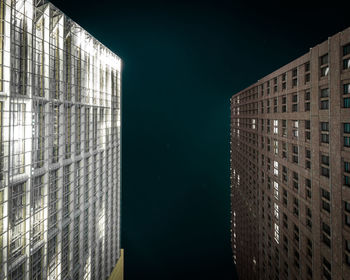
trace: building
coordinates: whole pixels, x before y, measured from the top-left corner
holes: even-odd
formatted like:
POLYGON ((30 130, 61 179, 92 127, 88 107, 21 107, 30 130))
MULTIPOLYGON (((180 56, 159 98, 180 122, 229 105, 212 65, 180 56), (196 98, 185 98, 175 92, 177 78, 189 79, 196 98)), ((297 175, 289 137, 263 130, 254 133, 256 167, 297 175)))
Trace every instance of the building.
POLYGON ((120 150, 121 138, 120 99, 121 59, 50 3, 38 0, 0 0, 0 7, 0 211, 0 279, 9 280, 24 279, 107 279, 120 257, 120 150))
POLYGON ((231 98, 231 174, 232 240, 233 259, 241 279, 350 279, 350 27, 311 49, 308 53, 268 75, 231 98))

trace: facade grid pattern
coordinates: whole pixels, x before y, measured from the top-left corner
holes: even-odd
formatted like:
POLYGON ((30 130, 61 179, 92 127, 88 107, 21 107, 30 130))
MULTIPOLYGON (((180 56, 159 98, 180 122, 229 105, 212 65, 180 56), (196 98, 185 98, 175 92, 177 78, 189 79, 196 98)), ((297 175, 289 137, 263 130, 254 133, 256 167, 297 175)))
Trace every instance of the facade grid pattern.
POLYGON ((120 256, 120 174, 121 140, 121 59, 50 3, 40 0, 0 0, 0 279, 8 280, 23 279, 108 279, 120 256))
POLYGON ((350 27, 311 49, 308 53, 268 75, 246 89, 232 96, 231 101, 231 154, 230 158, 231 202, 232 215, 231 220, 231 235, 233 259, 241 279, 350 279, 350 107, 348 99, 350 86, 350 27))

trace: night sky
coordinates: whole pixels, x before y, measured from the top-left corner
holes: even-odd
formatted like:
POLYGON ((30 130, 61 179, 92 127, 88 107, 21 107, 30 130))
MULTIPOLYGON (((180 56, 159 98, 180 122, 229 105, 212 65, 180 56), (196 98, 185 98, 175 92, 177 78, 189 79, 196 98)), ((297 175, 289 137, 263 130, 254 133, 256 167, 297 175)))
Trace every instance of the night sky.
POLYGON ((350 26, 349 8, 332 1, 317 8, 313 8, 304 3, 281 1, 281 4, 267 4, 263 0, 259 4, 249 1, 239 4, 229 1, 120 1, 54 0, 54 4, 95 37, 123 59, 122 87, 122 142, 122 246, 125 250, 125 280, 162 279, 185 279, 218 280, 235 279, 230 242, 229 143, 230 97, 259 79, 307 52, 309 48, 350 26))

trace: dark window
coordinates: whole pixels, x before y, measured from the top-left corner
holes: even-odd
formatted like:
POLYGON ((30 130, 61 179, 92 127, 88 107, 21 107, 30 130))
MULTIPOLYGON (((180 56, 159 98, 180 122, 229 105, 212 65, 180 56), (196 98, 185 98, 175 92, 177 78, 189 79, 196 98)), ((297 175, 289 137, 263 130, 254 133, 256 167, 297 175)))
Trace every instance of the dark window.
POLYGON ((328 109, 329 108, 329 104, 328 100, 322 100, 320 104, 320 108, 323 110, 324 109, 328 109))
POLYGON ((328 54, 324 54, 326 55, 321 56, 320 61, 320 63, 321 65, 328 64, 328 54))
POLYGON ((350 54, 350 44, 346 44, 348 45, 343 46, 343 56, 350 54))
POLYGON ((311 71, 310 70, 310 62, 306 62, 308 63, 305 63, 305 72, 311 71))
POLYGON ((328 97, 329 97, 329 89, 327 88, 323 89, 321 89, 321 98, 328 97))

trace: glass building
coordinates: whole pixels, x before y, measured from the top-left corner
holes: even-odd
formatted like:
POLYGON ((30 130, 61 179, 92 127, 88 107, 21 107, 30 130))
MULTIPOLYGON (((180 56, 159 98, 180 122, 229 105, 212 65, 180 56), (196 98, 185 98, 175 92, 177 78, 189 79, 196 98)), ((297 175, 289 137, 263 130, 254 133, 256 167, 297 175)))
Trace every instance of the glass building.
POLYGON ((50 3, 36 0, 0 0, 0 279, 107 279, 120 257, 120 189, 121 107, 120 101, 121 59, 50 3))

